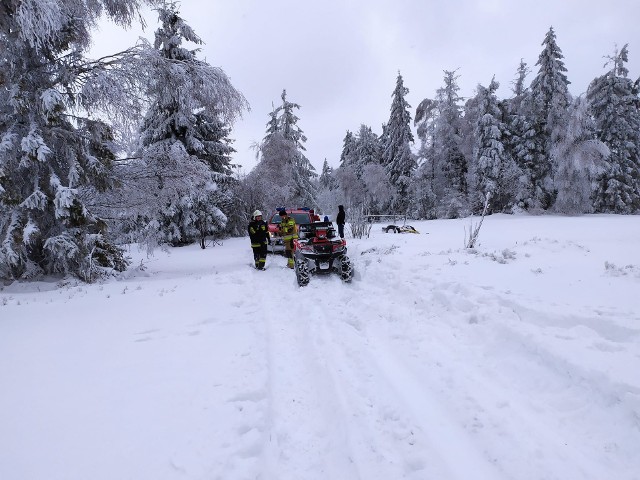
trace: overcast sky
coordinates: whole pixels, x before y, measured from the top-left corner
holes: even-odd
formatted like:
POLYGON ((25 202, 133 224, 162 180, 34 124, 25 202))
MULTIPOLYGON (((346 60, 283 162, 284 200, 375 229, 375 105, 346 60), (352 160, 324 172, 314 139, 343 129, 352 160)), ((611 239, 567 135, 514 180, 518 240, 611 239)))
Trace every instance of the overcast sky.
MULTIPOLYGON (((537 72, 536 64, 548 27, 553 26, 563 54, 572 95, 583 94, 592 78, 604 73, 605 56, 612 54, 616 45, 629 44, 629 69, 631 79, 640 77, 640 0, 386 0, 182 0, 180 14, 205 42, 199 57, 225 70, 234 85, 249 101, 251 108, 233 127, 235 159, 247 172, 257 163, 251 144, 262 140, 272 105, 279 105, 282 90, 286 88, 288 100, 301 105, 299 126, 307 136, 307 156, 319 171, 325 158, 337 168, 346 130, 357 131, 363 122, 380 135, 382 123, 388 120, 392 94, 399 70, 409 91, 407 99, 412 107, 411 116, 422 99, 433 98, 443 83, 443 70, 457 70, 461 96, 470 97, 478 84, 488 85, 493 75, 501 84, 499 95, 507 98, 521 57, 532 70, 527 80, 531 81, 537 72)), ((119 48, 132 45, 140 34, 151 40, 158 25, 155 11, 146 15, 148 27, 142 33, 137 29, 127 32, 104 26, 95 38, 94 54, 114 53, 119 48)))

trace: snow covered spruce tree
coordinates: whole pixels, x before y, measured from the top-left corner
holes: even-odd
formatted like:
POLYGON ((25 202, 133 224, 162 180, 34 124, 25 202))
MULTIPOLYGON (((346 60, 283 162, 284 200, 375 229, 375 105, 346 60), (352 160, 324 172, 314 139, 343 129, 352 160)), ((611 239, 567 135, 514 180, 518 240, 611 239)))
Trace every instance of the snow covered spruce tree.
POLYGON ((343 145, 339 161, 341 168, 345 168, 354 166, 357 162, 356 153, 356 141, 353 132, 347 130, 347 131, 343 140, 343 145))
POLYGON ((638 95, 638 81, 634 82, 628 78, 628 70, 625 65, 628 60, 628 48, 626 44, 620 51, 616 51, 610 62, 611 67, 608 72, 592 81, 588 89, 587 96, 595 122, 597 138, 609 148, 610 154, 607 159, 608 165, 604 173, 600 176, 595 201, 595 207, 598 212, 633 213, 640 210, 640 99, 638 95))
MULTIPOLYGON (((412 182, 412 209, 418 218, 455 217, 463 216, 469 213, 468 196, 468 161, 462 149, 465 140, 463 136, 464 120, 462 116, 461 98, 458 93, 459 89, 457 82, 458 77, 455 71, 444 71, 444 86, 437 90, 435 99, 424 99, 417 108, 415 122, 421 143, 419 151, 420 166, 412 182)), ((471 125, 469 137, 472 137, 473 127, 471 125)))
POLYGON ((410 127, 411 117, 409 112, 410 106, 405 98, 409 91, 404 85, 402 75, 398 73, 395 89, 392 94, 392 101, 389 121, 386 126, 386 139, 383 145, 382 162, 385 168, 391 184, 395 191, 392 202, 392 209, 399 214, 406 214, 410 203, 409 192, 410 179, 417 165, 416 159, 410 148, 414 140, 410 127))
POLYGON ((385 169, 382 163, 382 144, 380 139, 372 130, 369 126, 362 124, 356 138, 355 152, 358 166, 356 170, 359 174, 360 181, 363 183, 365 194, 363 205, 364 211, 370 214, 379 214, 384 213, 385 206, 391 203, 393 192, 390 182, 385 169))
POLYGON ((419 165, 414 173, 410 187, 411 195, 410 213, 413 218, 421 219, 426 218, 430 219, 437 218, 437 200, 435 190, 436 178, 435 151, 433 139, 437 115, 437 103, 432 99, 426 98, 417 106, 414 122, 420 142, 420 146, 417 155, 419 165))
POLYGON ((556 144, 558 164, 555 180, 557 196, 553 209, 560 213, 572 215, 593 212, 592 198, 596 183, 597 176, 603 172, 606 163, 605 159, 609 153, 608 147, 595 138, 595 125, 588 111, 588 103, 583 97, 578 97, 569 108, 567 130, 562 143, 556 144))
POLYGON ((298 125, 299 118, 294 114, 294 109, 300 109, 300 105, 290 102, 286 98, 286 90, 283 90, 281 97, 282 102, 278 128, 286 142, 290 142, 295 148, 296 155, 292 158, 291 170, 293 201, 306 206, 317 206, 316 195, 316 190, 313 181, 317 176, 315 169, 307 157, 303 153, 306 149, 303 144, 307 139, 303 132, 298 125))
POLYGON ((533 127, 531 109, 532 105, 530 89, 524 85, 529 71, 526 63, 522 59, 517 69, 516 77, 512 84, 512 90, 513 96, 505 101, 505 121, 509 134, 504 140, 505 148, 520 170, 521 174, 516 185, 517 196, 516 201, 517 207, 521 209, 527 209, 533 206, 534 188, 530 172, 534 170, 535 161, 542 157, 541 145, 535 142, 535 131, 533 127))
POLYGON ((566 130, 567 110, 571 102, 571 97, 568 90, 569 82, 565 74, 566 69, 562 60, 563 55, 556 41, 556 36, 552 26, 547 33, 542 44, 544 47, 536 64, 539 70, 531 85, 531 122, 536 135, 531 139, 536 143, 536 148, 531 150, 537 154, 532 160, 527 171, 532 198, 526 200, 527 205, 534 209, 540 208, 547 209, 551 207, 555 198, 555 193, 553 187, 553 178, 557 164, 557 159, 553 157, 554 145, 563 141, 563 135, 566 130))
POLYGON ((298 125, 299 118, 295 114, 294 109, 300 109, 300 105, 287 101, 285 89, 281 94, 282 104, 271 112, 265 137, 259 147, 260 160, 258 164, 248 176, 246 181, 259 191, 257 197, 262 199, 264 209, 279 206, 300 206, 317 207, 316 189, 314 180, 317 176, 315 169, 304 154, 306 137, 298 125))
POLYGON ((323 163, 322 171, 319 178, 319 184, 321 188, 328 190, 332 190, 337 187, 335 178, 334 177, 334 171, 332 167, 328 163, 326 157, 323 163))
POLYGON ((197 50, 190 50, 182 46, 183 41, 198 44, 203 42, 180 16, 176 3, 168 3, 157 9, 161 26, 155 33, 154 47, 145 49, 143 57, 150 74, 146 92, 150 103, 141 128, 141 158, 139 162, 126 165, 122 174, 127 175, 132 171, 142 171, 136 190, 146 196, 143 210, 136 212, 141 225, 142 240, 150 247, 160 244, 182 245, 199 239, 204 249, 204 238, 208 235, 220 232, 226 225, 225 205, 232 202, 229 186, 233 184, 230 154, 235 150, 231 146, 229 126, 248 105, 245 98, 232 86, 224 71, 196 58, 197 50))
POLYGON ((365 195, 365 191, 361 176, 362 170, 359 164, 357 153, 357 138, 351 131, 347 130, 343 142, 343 146, 340 157, 340 163, 335 175, 338 186, 339 195, 338 204, 346 205, 347 209, 351 212, 356 204, 362 211, 362 202, 365 195))
POLYGON ((110 185, 114 134, 106 124, 89 116, 91 112, 106 105, 115 110, 119 107, 118 87, 110 75, 123 61, 130 52, 91 62, 84 55, 90 43, 90 30, 103 14, 119 25, 128 25, 138 14, 139 0, 97 0, 90 2, 78 0, 17 0, 0 2, 0 277, 15 279, 47 274, 72 274, 89 281, 102 274, 126 269, 127 263, 122 251, 106 237, 106 223, 91 211, 86 200, 92 192, 106 190, 110 185))
POLYGON ((335 174, 340 186, 341 197, 340 202, 346 205, 352 213, 356 209, 364 214, 382 213, 383 209, 391 203, 391 191, 388 177, 385 169, 382 165, 382 146, 379 138, 369 126, 362 124, 356 136, 347 131, 341 158, 341 164, 335 174))
POLYGON ((434 156, 433 160, 441 172, 440 179, 442 183, 437 188, 440 206, 440 216, 449 217, 456 217, 463 216, 469 213, 468 196, 468 163, 461 149, 462 141, 461 98, 458 93, 459 89, 457 82, 458 77, 454 71, 445 71, 444 86, 436 91, 436 101, 438 113, 434 130, 434 156))
POLYGON ((338 210, 339 201, 338 201, 336 193, 339 186, 335 176, 334 169, 329 164, 326 158, 323 163, 322 171, 318 179, 317 186, 317 191, 316 198, 318 206, 320 212, 333 212, 338 210))
POLYGON ((519 170, 505 148, 504 140, 508 135, 506 125, 501 121, 503 117, 496 94, 499 84, 493 78, 488 87, 479 85, 477 89, 477 120, 475 132, 474 162, 477 198, 475 200, 475 210, 479 213, 483 210, 486 197, 491 199, 488 213, 495 212, 508 212, 514 204, 519 170))

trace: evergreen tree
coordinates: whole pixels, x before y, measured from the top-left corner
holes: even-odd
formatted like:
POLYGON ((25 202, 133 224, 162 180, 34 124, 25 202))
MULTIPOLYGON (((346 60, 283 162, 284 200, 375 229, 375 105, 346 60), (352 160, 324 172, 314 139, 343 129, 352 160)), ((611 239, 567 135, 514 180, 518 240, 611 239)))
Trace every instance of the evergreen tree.
POLYGON ((260 156, 258 164, 248 175, 245 183, 251 191, 251 197, 254 205, 248 206, 249 213, 261 206, 264 209, 291 205, 293 198, 293 188, 290 175, 297 153, 294 145, 283 137, 281 133, 276 132, 267 136, 260 145, 259 152, 260 156))
POLYGON ((469 160, 472 154, 472 145, 468 145, 468 158, 463 151, 464 144, 473 138, 474 123, 470 117, 463 118, 457 81, 458 77, 454 71, 444 71, 444 86, 437 90, 435 99, 424 99, 416 111, 416 122, 418 135, 421 141, 419 156, 421 160, 420 172, 412 189, 414 195, 421 191, 427 200, 413 199, 414 210, 422 212, 419 216, 427 215, 429 219, 434 216, 457 217, 468 213, 469 160), (466 140, 463 134, 465 128, 468 134, 466 140))
POLYGON ((322 172, 317 183, 317 194, 316 196, 318 211, 327 213, 337 211, 338 205, 342 203, 338 197, 339 190, 339 185, 336 179, 336 173, 325 158, 323 163, 322 172))
POLYGON ((528 92, 528 88, 526 86, 526 78, 530 71, 526 63, 522 58, 517 69, 516 79, 512 82, 513 86, 512 91, 514 95, 514 103, 519 104, 524 99, 528 92))
POLYGON ((357 135, 355 150, 355 153, 361 174, 363 168, 367 165, 380 165, 382 162, 382 146, 378 137, 369 126, 362 124, 357 135))
POLYGON ((409 90, 404 86, 402 75, 398 73, 395 90, 392 95, 391 113, 386 129, 386 143, 383 150, 382 159, 391 183, 395 190, 394 207, 401 213, 405 213, 410 202, 408 189, 411 176, 417 165, 415 157, 411 150, 410 144, 414 142, 413 135, 410 128, 411 116, 409 112, 410 106, 405 98, 409 90))
POLYGON ((561 51, 557 44, 555 32, 551 26, 542 44, 544 48, 540 55, 537 63, 539 70, 531 85, 531 101, 532 123, 535 133, 536 151, 538 155, 534 158, 529 172, 536 206, 548 209, 554 202, 553 180, 556 159, 552 155, 554 145, 563 142, 563 134, 566 130, 566 113, 571 101, 571 97, 568 91, 569 82, 565 74, 566 69, 562 60, 563 56, 561 51))
POLYGON ((133 0, 110 0, 50 2, 42 0, 28 2, 6 1, 1 3, 0 39, 0 277, 16 279, 45 274, 72 274, 90 282, 96 275, 126 269, 127 263, 122 251, 107 238, 107 224, 93 212, 86 201, 96 193, 111 186, 111 171, 115 155, 113 149, 115 134, 104 122, 90 119, 90 113, 107 104, 115 111, 122 106, 120 94, 129 80, 135 83, 137 73, 130 66, 131 51, 96 61, 90 61, 84 55, 90 43, 90 30, 103 13, 118 25, 128 25, 138 14, 139 1, 133 0), (122 74, 120 86, 112 80, 118 71, 122 74))
POLYGON ((359 168, 357 156, 357 137, 348 129, 343 140, 343 145, 340 157, 340 165, 336 171, 335 176, 342 201, 346 206, 349 211, 353 205, 361 205, 364 200, 365 192, 363 183, 361 179, 361 169, 359 173, 359 168))
POLYGON ((340 166, 336 172, 336 177, 344 203, 350 209, 366 214, 380 213, 391 204, 391 190, 388 176, 382 162, 382 146, 379 138, 369 126, 362 124, 356 135, 347 130, 344 140, 340 166))
POLYGON ((593 80, 588 88, 587 97, 596 126, 596 135, 610 150, 607 169, 600 178, 596 198, 596 210, 601 212, 632 213, 640 210, 640 102, 637 85, 628 78, 628 71, 625 65, 628 60, 628 49, 626 45, 610 59, 611 69, 604 75, 593 80))
POLYGON ((294 113, 294 109, 300 109, 300 105, 296 103, 290 102, 286 99, 286 90, 283 90, 281 97, 282 98, 281 113, 278 120, 279 124, 279 129, 285 140, 290 142, 294 145, 296 153, 293 158, 291 174, 292 178, 292 202, 307 206, 316 206, 316 191, 313 180, 317 175, 313 166, 307 157, 303 153, 305 150, 304 143, 307 139, 300 127, 298 125, 299 118, 294 113))
POLYGON ((258 196, 262 199, 264 205, 280 206, 285 205, 303 205, 311 207, 317 206, 317 190, 314 181, 317 175, 313 166, 304 154, 304 143, 307 139, 303 132, 298 125, 299 118, 294 113, 294 109, 299 109, 300 105, 287 101, 285 89, 281 96, 282 104, 271 112, 265 137, 260 147, 261 158, 259 163, 247 179, 261 192, 258 196))
POLYGON ((411 193, 411 203, 409 209, 411 215, 416 218, 437 218, 437 211, 436 207, 438 200, 436 193, 436 184, 444 185, 443 181, 436 182, 436 175, 442 171, 438 168, 435 152, 435 127, 438 116, 437 102, 426 97, 417 108, 414 123, 421 143, 418 153, 419 165, 413 177, 410 189, 411 193))
POLYGON ((155 33, 154 51, 149 53, 154 62, 156 75, 147 92, 151 102, 141 129, 142 161, 146 168, 154 172, 158 182, 158 203, 148 215, 148 222, 145 229, 147 244, 167 242, 176 245, 188 243, 199 237, 204 246, 203 237, 223 229, 228 219, 220 208, 230 193, 223 188, 229 184, 231 170, 230 155, 234 150, 228 137, 230 129, 225 121, 231 121, 247 104, 243 96, 232 87, 224 72, 196 58, 197 50, 189 50, 182 46, 183 41, 202 44, 201 40, 181 17, 175 3, 169 3, 157 9, 161 26, 155 33))
POLYGON ((302 206, 317 207, 317 202, 316 198, 317 192, 314 184, 314 180, 317 176, 315 169, 308 159, 298 150, 294 160, 292 173, 293 187, 293 196, 292 203, 297 203, 302 206))
POLYGON ((476 171, 477 191, 481 194, 477 206, 481 211, 484 200, 490 194, 490 212, 508 211, 513 204, 515 196, 514 184, 519 175, 515 164, 504 147, 504 138, 508 136, 505 124, 501 121, 502 115, 496 93, 499 85, 493 78, 489 87, 478 86, 478 120, 476 125, 474 154, 476 171))
POLYGON ((592 198, 596 176, 602 173, 605 165, 605 159, 609 153, 607 147, 601 142, 595 138, 595 125, 588 111, 588 102, 580 97, 569 107, 568 124, 564 142, 558 145, 559 151, 557 155, 559 162, 555 180, 558 193, 554 208, 558 213, 573 214, 589 213, 593 211, 592 198))
POLYGON ((325 158, 321 174, 319 178, 319 185, 323 188, 327 190, 332 190, 336 187, 334 175, 333 168, 329 166, 327 159, 325 158))
POLYGON ((454 71, 445 71, 445 85, 437 91, 438 117, 436 124, 435 135, 436 154, 437 161, 441 166, 447 180, 445 189, 463 197, 468 193, 467 176, 468 168, 467 161, 460 149, 461 141, 461 108, 459 104, 461 98, 458 94, 459 88, 457 84, 457 77, 454 71))
POLYGON ((434 163, 432 160, 433 156, 435 123, 438 115, 437 104, 435 100, 427 98, 421 102, 417 108, 414 123, 420 143, 418 155, 419 160, 424 161, 429 161, 432 171, 434 163))
POLYGON ((344 167, 352 165, 356 163, 356 141, 354 135, 348 129, 343 140, 343 147, 341 152, 340 161, 340 167, 344 167))
POLYGON ((380 140, 370 127, 362 124, 356 136, 348 130, 343 141, 343 147, 340 160, 341 164, 341 168, 352 168, 358 179, 362 178, 363 172, 366 165, 373 164, 380 165, 382 161, 381 157, 382 153, 381 149, 380 140))
POLYGON ((462 140, 461 98, 458 93, 459 89, 457 82, 458 76, 455 75, 455 71, 445 71, 444 86, 436 91, 436 101, 438 113, 434 129, 434 157, 436 176, 436 190, 444 208, 442 215, 449 217, 456 217, 467 214, 468 209, 468 162, 461 150, 462 140))
POLYGON ((269 114, 269 120, 266 126, 267 127, 266 132, 264 139, 265 140, 271 136, 279 131, 278 119, 278 115, 279 109, 274 107, 269 114))
POLYGON ((278 130, 286 140, 293 142, 296 147, 299 151, 305 151, 304 143, 307 139, 303 132, 297 124, 299 118, 294 114, 294 109, 300 109, 300 105, 289 101, 286 98, 286 90, 283 90, 281 97, 282 100, 282 104, 279 108, 280 114, 277 120, 278 124, 278 130))
POLYGON ((529 71, 526 63, 521 60, 517 70, 516 78, 513 82, 513 96, 505 102, 506 122, 509 134, 505 139, 505 147, 508 153, 521 171, 517 186, 517 202, 519 207, 525 209, 534 208, 537 203, 534 188, 533 174, 535 170, 535 161, 543 157, 541 144, 535 142, 536 135, 532 122, 533 115, 530 108, 532 104, 530 90, 524 84, 529 71))

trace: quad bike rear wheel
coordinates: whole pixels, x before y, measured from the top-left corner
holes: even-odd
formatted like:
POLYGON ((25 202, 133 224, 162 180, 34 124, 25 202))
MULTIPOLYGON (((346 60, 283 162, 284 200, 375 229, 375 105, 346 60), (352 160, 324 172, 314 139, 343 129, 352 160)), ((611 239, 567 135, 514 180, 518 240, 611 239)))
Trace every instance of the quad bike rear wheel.
POLYGON ((343 282, 347 283, 351 281, 353 277, 354 271, 353 273, 353 268, 350 260, 348 256, 344 255, 341 259, 340 276, 343 282))

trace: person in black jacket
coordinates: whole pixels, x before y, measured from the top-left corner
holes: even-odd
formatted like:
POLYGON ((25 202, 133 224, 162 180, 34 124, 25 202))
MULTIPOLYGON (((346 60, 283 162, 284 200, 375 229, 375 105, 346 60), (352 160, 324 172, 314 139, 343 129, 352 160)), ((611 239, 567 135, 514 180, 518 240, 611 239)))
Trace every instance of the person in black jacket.
POLYGON ((252 247, 256 269, 263 270, 265 267, 267 251, 267 244, 271 243, 270 237, 267 224, 262 219, 262 214, 258 209, 252 213, 252 221, 247 225, 252 247))
POLYGON ((336 222, 338 226, 338 231, 340 238, 344 238, 344 234, 345 214, 344 206, 339 204, 338 208, 339 210, 336 218, 336 222))

